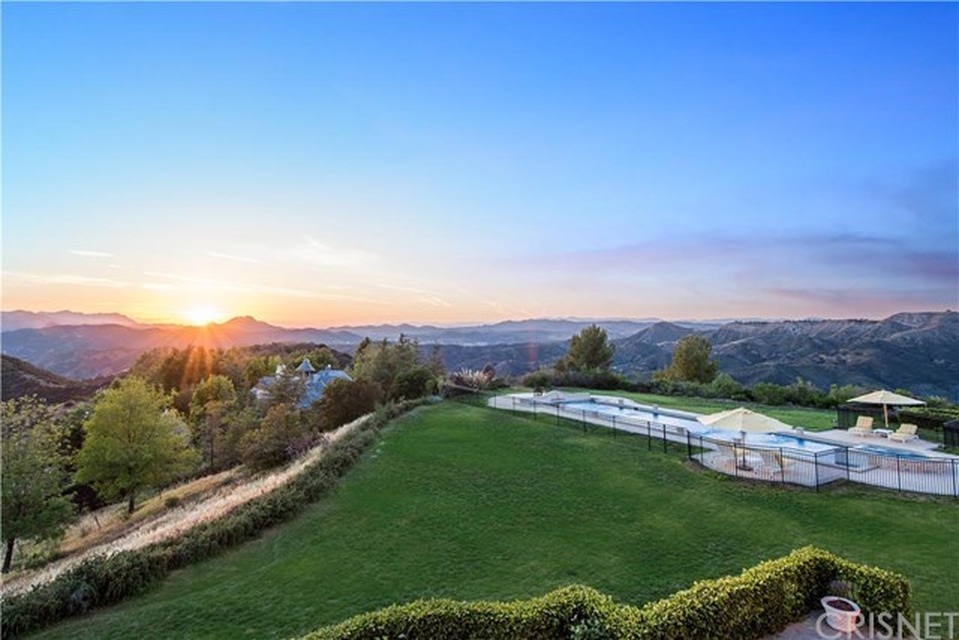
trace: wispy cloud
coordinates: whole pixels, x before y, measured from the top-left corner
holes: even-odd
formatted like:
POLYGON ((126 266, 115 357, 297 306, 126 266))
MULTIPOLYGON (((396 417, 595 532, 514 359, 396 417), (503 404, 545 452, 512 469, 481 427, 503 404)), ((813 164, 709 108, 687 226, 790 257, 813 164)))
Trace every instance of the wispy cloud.
POLYGON ((260 259, 232 254, 217 252, 208 252, 208 256, 223 260, 255 264, 263 264, 263 260, 260 259))
POLYGON ((112 288, 120 288, 129 286, 129 282, 105 278, 84 276, 75 274, 49 273, 37 273, 10 271, 6 271, 3 275, 6 284, 19 282, 44 285, 63 285, 90 286, 112 288))
POLYGON ((307 236, 304 241, 281 254, 281 259, 318 267, 339 268, 356 268, 369 265, 377 261, 377 255, 371 252, 359 249, 339 248, 307 236))
MULTIPOLYGON (((182 288, 186 291, 195 291, 199 290, 218 291, 252 295, 260 294, 299 298, 306 298, 336 301, 347 301, 362 302, 374 304, 385 304, 384 302, 359 296, 329 292, 320 290, 314 290, 283 287, 246 282, 236 282, 197 277, 164 272, 144 272, 147 277, 169 280, 186 285, 182 288)), ((148 284, 155 289, 160 285, 153 283, 144 283, 143 287, 148 284)), ((171 286, 169 290, 176 289, 171 286)))
POLYGON ((448 308, 452 306, 449 302, 441 298, 437 297, 429 296, 421 296, 417 299, 421 302, 431 306, 439 307, 448 308))
POLYGON ((105 252, 85 250, 75 249, 71 249, 70 252, 71 254, 84 257, 101 258, 110 258, 115 257, 115 254, 105 252))

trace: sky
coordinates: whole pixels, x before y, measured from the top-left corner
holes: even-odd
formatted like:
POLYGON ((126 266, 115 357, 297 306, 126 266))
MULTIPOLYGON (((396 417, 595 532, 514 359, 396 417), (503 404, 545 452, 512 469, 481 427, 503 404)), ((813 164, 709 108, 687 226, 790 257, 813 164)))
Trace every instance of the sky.
POLYGON ((959 309, 959 9, 955 3, 122 3, 56 4, 2 2, 2 309, 120 312, 144 322, 201 322, 248 314, 277 325, 319 327, 394 322, 453 324, 539 317, 704 319, 711 318, 881 318, 902 311, 959 309))

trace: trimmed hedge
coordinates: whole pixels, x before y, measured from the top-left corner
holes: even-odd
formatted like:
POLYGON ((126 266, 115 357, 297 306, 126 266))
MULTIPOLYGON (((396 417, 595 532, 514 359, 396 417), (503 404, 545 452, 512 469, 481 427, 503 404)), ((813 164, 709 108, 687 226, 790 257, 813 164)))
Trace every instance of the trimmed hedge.
POLYGON ((139 549, 119 552, 105 557, 100 556, 87 560, 49 582, 3 601, 0 634, 3 638, 13 638, 147 591, 174 570, 207 559, 260 535, 264 530, 287 521, 298 514, 309 504, 327 495, 335 488, 337 479, 345 474, 378 437, 379 430, 393 418, 426 402, 414 401, 381 408, 361 425, 330 446, 321 458, 287 483, 238 507, 219 519, 197 526, 178 537, 139 549))
POLYGON ((541 597, 511 602, 460 602, 443 599, 420 600, 360 615, 304 636, 303 640, 380 640, 384 638, 425 639, 507 639, 550 640, 570 638, 604 638, 629 640, 703 638, 760 638, 778 631, 816 609, 834 579, 855 584, 857 601, 865 612, 909 613, 911 599, 909 583, 900 575, 877 568, 859 565, 813 547, 804 547, 784 557, 759 564, 737 576, 697 582, 690 588, 643 607, 616 604, 611 598, 583 585, 572 585, 541 597))
POLYGON ((896 414, 900 423, 913 423, 921 428, 942 431, 944 423, 959 419, 959 408, 939 407, 913 407, 911 408, 900 408, 896 414))

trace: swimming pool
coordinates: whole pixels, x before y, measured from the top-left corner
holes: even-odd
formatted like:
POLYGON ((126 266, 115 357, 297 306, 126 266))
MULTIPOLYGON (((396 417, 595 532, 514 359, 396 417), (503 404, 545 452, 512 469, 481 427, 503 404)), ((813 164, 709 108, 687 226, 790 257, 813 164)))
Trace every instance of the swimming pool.
MULTIPOLYGON (((560 399, 542 403, 554 407, 560 412, 588 418, 593 417, 606 421, 608 425, 617 428, 617 419, 624 428, 630 425, 645 428, 650 424, 683 429, 694 437, 701 436, 705 439, 726 442, 739 442, 743 432, 733 430, 710 427, 699 422, 700 414, 639 404, 629 399, 610 396, 604 397, 593 396, 588 400, 583 400, 581 395, 575 399, 565 400, 560 399)), ((872 444, 851 445, 829 442, 787 433, 751 433, 746 433, 745 444, 750 447, 787 449, 811 455, 844 452, 859 453, 865 456, 885 456, 891 458, 897 457, 915 460, 928 460, 932 457, 920 453, 872 444)))

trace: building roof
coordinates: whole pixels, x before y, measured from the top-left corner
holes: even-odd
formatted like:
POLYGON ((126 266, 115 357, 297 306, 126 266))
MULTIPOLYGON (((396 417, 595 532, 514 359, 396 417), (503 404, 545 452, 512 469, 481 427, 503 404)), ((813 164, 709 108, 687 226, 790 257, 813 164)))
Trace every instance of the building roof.
POLYGON ((304 359, 301 363, 296 369, 297 372, 305 372, 312 373, 316 371, 316 370, 312 365, 308 358, 304 358, 304 359))
MULTIPOLYGON (((306 380, 304 391, 297 403, 298 408, 306 408, 321 398, 327 386, 334 380, 340 379, 352 382, 352 378, 344 371, 328 367, 317 372, 313 370, 307 359, 297 369, 297 371, 311 373, 306 380), (306 363, 309 369, 303 368, 306 363)), ((259 401, 269 396, 269 389, 275 382, 278 376, 268 376, 260 379, 252 391, 259 401)))

